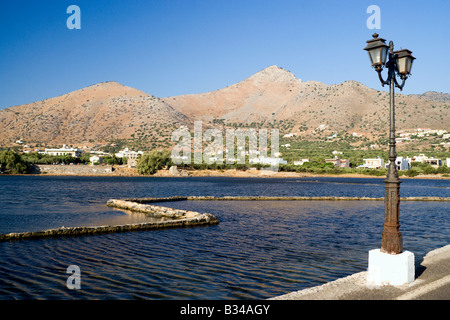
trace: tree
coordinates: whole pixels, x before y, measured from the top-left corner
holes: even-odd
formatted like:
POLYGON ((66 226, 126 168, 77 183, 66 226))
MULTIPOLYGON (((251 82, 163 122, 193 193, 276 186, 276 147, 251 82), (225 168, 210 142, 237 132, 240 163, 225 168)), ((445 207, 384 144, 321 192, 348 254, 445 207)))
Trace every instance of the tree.
POLYGON ((170 156, 171 155, 170 151, 166 151, 152 150, 151 152, 143 155, 138 161, 137 166, 137 170, 139 174, 150 175, 156 173, 156 171, 161 169, 166 166, 170 166, 172 163, 170 156))
POLYGON ((29 169, 28 163, 24 161, 20 155, 11 150, 4 150, 0 152, 0 168, 13 174, 24 174, 28 173, 29 169))
POLYGON ((405 174, 406 176, 410 177, 414 177, 420 174, 419 173, 417 170, 413 169, 410 169, 406 171, 405 174))
POLYGON ((104 163, 108 165, 114 165, 118 164, 119 165, 124 164, 123 158, 119 158, 115 156, 115 153, 113 156, 109 157, 105 157, 103 160, 104 163))

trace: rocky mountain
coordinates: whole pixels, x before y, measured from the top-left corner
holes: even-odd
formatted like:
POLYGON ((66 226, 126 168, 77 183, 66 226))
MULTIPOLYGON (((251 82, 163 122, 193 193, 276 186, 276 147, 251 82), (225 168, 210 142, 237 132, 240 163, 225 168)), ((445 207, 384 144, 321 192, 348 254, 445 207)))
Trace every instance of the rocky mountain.
POLYGON ((299 94, 305 85, 290 72, 276 66, 271 66, 261 71, 238 83, 216 91, 199 94, 185 95, 165 98, 162 100, 171 105, 176 109, 192 119, 201 120, 223 119, 227 122, 259 122, 274 119, 286 108, 287 104, 299 94))
POLYGON ((20 139, 29 144, 55 145, 62 144, 87 144, 91 142, 107 142, 116 139, 127 139, 139 133, 152 136, 157 131, 168 131, 190 121, 185 116, 158 98, 133 88, 128 87, 116 82, 103 82, 58 97, 0 110, 0 145, 9 145, 20 139))
POLYGON ((428 91, 424 93, 419 95, 418 96, 430 99, 431 100, 435 100, 439 101, 450 102, 450 94, 446 93, 437 92, 433 91, 428 91))
MULTIPOLYGON (((143 146, 169 146, 171 132, 182 125, 191 126, 194 120, 203 120, 206 126, 236 127, 247 126, 263 128, 279 127, 282 134, 295 133, 308 139, 314 139, 320 134, 329 135, 337 132, 360 135, 372 140, 387 134, 389 123, 389 93, 369 88, 355 81, 346 81, 340 84, 328 85, 315 81, 302 81, 285 69, 275 66, 270 66, 239 82, 219 90, 203 93, 160 98, 115 82, 104 82, 54 98, 0 110, 0 146, 7 146, 22 138, 25 143, 43 145, 105 143, 118 139, 137 141, 143 146)), ((430 92, 419 95, 404 95, 396 91, 396 131, 424 128, 450 130, 450 94, 430 92)))
MULTIPOLYGON (((343 131, 359 133, 371 137, 381 132, 386 132, 389 124, 389 93, 369 88, 355 81, 348 81, 334 85, 328 85, 314 81, 303 82, 288 71, 276 66, 271 66, 240 82, 222 89, 201 94, 184 95, 162 99, 182 113, 193 119, 201 120, 222 119, 226 123, 247 123, 256 122, 260 124, 275 121, 287 121, 293 124, 289 130, 303 134, 310 134, 319 128, 323 131, 334 132, 343 131)), ((398 130, 421 128, 443 129, 450 130, 450 101, 445 99, 450 95, 442 94, 426 93, 422 95, 404 95, 396 92, 396 124, 398 130)))

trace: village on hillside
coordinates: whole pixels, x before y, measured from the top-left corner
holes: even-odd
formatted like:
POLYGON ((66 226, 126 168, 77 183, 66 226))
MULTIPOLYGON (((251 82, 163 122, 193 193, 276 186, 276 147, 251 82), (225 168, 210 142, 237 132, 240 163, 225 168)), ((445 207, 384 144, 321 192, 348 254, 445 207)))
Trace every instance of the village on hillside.
MULTIPOLYGON (((359 172, 380 176, 384 174, 389 164, 386 146, 382 146, 372 143, 368 149, 356 148, 348 149, 348 145, 336 144, 340 140, 338 135, 331 135, 320 145, 311 144, 311 148, 295 148, 295 133, 289 133, 282 136, 279 152, 269 155, 270 147, 264 152, 256 150, 249 150, 240 146, 231 153, 227 149, 205 152, 203 158, 204 164, 195 166, 186 155, 172 155, 170 160, 174 163, 182 163, 181 168, 200 169, 230 169, 234 168, 247 169, 275 166, 281 171, 313 172, 320 173, 338 173, 359 172), (238 165, 242 156, 245 160, 245 166, 238 165), (330 147, 337 147, 336 149, 322 148, 327 142, 330 147)), ((16 141, 15 151, 22 155, 27 163, 38 164, 69 165, 119 165, 123 167, 136 168, 143 155, 152 150, 137 150, 112 143, 108 145, 109 149, 102 145, 76 147, 66 145, 50 148, 33 147, 27 144, 23 139, 16 141)), ((445 130, 435 130, 424 128, 410 130, 397 133, 396 144, 400 146, 431 137, 437 142, 433 145, 438 148, 427 150, 399 151, 395 162, 398 170, 408 176, 415 176, 419 174, 442 174, 447 177, 450 172, 450 133, 445 130)), ((361 136, 354 132, 354 136, 361 136)))

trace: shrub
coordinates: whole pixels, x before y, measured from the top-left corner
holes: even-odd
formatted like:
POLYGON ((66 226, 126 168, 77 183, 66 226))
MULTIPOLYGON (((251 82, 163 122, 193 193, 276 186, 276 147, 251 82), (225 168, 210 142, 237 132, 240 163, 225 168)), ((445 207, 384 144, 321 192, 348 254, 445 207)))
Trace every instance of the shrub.
POLYGON ((425 166, 427 167, 423 167, 422 171, 424 172, 422 173, 429 174, 434 174, 436 173, 436 169, 430 166, 425 166))
POLYGON ((450 173, 450 167, 445 166, 441 166, 437 168, 436 173, 441 173, 445 174, 446 173, 450 173))
POLYGON ((171 155, 169 151, 160 151, 154 150, 149 153, 142 156, 138 161, 137 166, 137 170, 139 174, 148 175, 154 174, 159 170, 166 166, 170 166, 172 163, 170 156, 171 155))
POLYGON ((405 174, 406 176, 410 177, 414 177, 420 174, 419 173, 419 172, 413 169, 410 169, 406 171, 405 174))
POLYGON ((13 151, 11 150, 5 150, 0 152, 0 167, 1 169, 13 174, 25 174, 29 172, 29 167, 27 162, 23 160, 21 156, 13 151))

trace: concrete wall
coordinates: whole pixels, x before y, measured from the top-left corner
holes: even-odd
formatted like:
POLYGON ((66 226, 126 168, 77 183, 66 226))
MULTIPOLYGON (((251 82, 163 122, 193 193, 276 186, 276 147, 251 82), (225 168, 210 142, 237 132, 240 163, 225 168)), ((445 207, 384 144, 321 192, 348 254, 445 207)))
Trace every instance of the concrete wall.
POLYGON ((32 173, 36 174, 73 175, 93 175, 110 174, 113 170, 112 166, 94 165, 43 165, 39 164, 34 166, 32 173))

